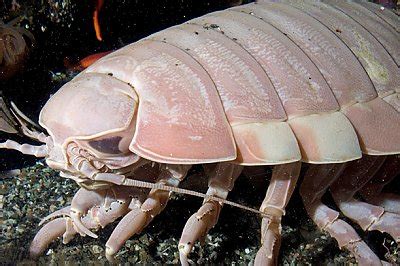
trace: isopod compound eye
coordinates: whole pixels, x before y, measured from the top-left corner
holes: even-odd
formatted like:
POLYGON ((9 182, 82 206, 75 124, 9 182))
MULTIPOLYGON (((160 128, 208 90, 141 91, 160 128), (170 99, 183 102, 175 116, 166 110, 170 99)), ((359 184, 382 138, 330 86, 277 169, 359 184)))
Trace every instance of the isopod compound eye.
POLYGON ((106 138, 98 140, 93 140, 88 142, 89 146, 94 149, 102 153, 109 154, 120 154, 121 152, 118 147, 122 137, 116 136, 114 137, 106 138))

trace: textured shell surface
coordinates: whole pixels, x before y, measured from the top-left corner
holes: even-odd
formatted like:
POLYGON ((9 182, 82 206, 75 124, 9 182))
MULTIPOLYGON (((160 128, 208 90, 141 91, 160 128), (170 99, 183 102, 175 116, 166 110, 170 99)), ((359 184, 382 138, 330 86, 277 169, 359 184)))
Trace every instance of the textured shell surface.
MULTIPOLYGON (((399 25, 399 19, 386 12, 382 13, 365 3, 341 1, 261 1, 209 14, 159 32, 107 55, 79 75, 78 80, 97 74, 103 82, 113 83, 114 92, 123 91, 131 100, 119 96, 125 105, 109 109, 106 117, 98 112, 89 119, 103 121, 101 126, 79 134, 89 136, 126 125, 128 120, 122 116, 135 116, 136 126, 130 146, 131 151, 144 158, 161 163, 190 164, 229 161, 244 165, 272 165, 300 161, 319 164, 345 162, 360 158, 362 154, 379 155, 399 154, 400 150, 400 114, 399 25), (129 106, 137 108, 137 112, 129 111, 129 106), (104 120, 111 120, 114 115, 114 124, 104 120)), ((73 86, 75 80, 62 88, 44 107, 41 117, 55 116, 50 112, 59 104, 55 99, 73 86)), ((100 84, 90 80, 83 87, 89 91, 100 84)), ((65 123, 78 125, 79 119, 64 119, 65 123)), ((52 127, 42 120, 43 125, 51 132, 52 127)), ((66 111, 61 115, 68 117, 70 112, 66 111)), ((79 108, 73 112, 84 112, 79 108)))
MULTIPOLYGON (((282 230, 282 219, 293 193, 298 193, 306 211, 317 226, 337 240, 339 248, 347 249, 361 265, 380 265, 381 260, 368 246, 348 221, 356 222, 364 231, 376 230, 387 233, 398 243, 400 239, 400 200, 397 187, 384 190, 391 181, 398 180, 400 169, 400 44, 399 17, 364 1, 318 0, 260 0, 255 2, 207 14, 153 34, 102 57, 61 88, 46 104, 40 113, 39 122, 49 134, 25 128, 24 134, 44 144, 38 146, 7 140, 0 147, 44 158, 49 167, 60 171, 60 176, 74 180, 81 186, 69 205, 45 217, 41 223, 47 222, 36 235, 30 247, 30 256, 36 257, 43 253, 51 242, 62 235, 65 244, 76 235, 98 237, 91 229, 100 229, 122 217, 108 239, 105 250, 107 259, 113 261, 116 254, 130 237, 140 232, 165 208, 171 193, 182 193, 204 198, 202 206, 186 222, 178 246, 179 258, 184 266, 189 264, 188 256, 196 241, 203 238, 217 222, 222 206, 229 204, 261 215, 261 246, 255 258, 254 265, 278 264, 282 230), (266 184, 251 178, 252 173, 269 183, 265 198, 258 210, 227 200, 236 180, 242 173, 253 188, 262 189, 266 184), (182 182, 186 179, 194 185, 202 183, 208 176, 207 193, 190 190, 182 182), (273 165, 270 178, 263 171, 272 167, 242 167, 273 165), (332 202, 325 206, 325 193, 330 193, 332 202)), ((14 114, 21 124, 26 119, 18 113, 14 114)), ((320 243, 308 234, 318 249, 320 243)), ((240 194, 248 188, 239 186, 240 194)), ((189 214, 179 208, 179 215, 189 214)))

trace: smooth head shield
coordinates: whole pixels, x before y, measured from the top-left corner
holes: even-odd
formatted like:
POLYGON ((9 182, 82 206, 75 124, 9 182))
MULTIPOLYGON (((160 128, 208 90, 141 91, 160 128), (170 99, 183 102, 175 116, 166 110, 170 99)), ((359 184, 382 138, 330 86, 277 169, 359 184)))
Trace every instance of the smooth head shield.
POLYGON ((66 148, 70 143, 75 142, 94 155, 101 158, 117 156, 129 152, 129 144, 133 136, 135 129, 135 115, 138 103, 138 98, 132 87, 125 83, 109 75, 93 73, 77 76, 74 80, 63 86, 56 94, 54 94, 43 108, 40 114, 39 123, 47 130, 53 141, 53 147, 48 160, 49 162, 66 164, 66 148))

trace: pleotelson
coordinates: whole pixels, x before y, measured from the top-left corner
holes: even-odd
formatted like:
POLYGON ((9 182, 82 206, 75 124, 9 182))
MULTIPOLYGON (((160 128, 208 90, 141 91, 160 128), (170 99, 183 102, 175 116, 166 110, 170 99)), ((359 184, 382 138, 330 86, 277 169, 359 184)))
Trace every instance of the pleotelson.
POLYGON ((400 153, 400 106, 399 95, 400 87, 398 18, 387 12, 377 15, 374 6, 364 3, 333 1, 320 2, 287 0, 270 2, 262 1, 209 14, 154 34, 138 42, 122 48, 100 60, 84 72, 112 73, 114 77, 130 84, 139 96, 139 109, 137 115, 137 127, 130 147, 132 151, 145 158, 159 162, 181 164, 229 161, 245 165, 269 165, 287 163, 301 160, 311 163, 334 163, 350 161, 361 157, 362 153, 379 155, 400 153))

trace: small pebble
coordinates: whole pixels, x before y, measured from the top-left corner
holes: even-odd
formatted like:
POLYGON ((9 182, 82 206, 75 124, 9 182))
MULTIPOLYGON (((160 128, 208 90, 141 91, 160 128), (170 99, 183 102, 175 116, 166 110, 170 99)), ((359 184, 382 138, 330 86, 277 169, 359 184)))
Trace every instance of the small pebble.
POLYGON ((103 248, 98 245, 94 245, 92 248, 93 253, 96 254, 102 253, 104 250, 103 248))
POLYGON ((46 254, 48 256, 54 253, 52 249, 49 249, 46 254))

